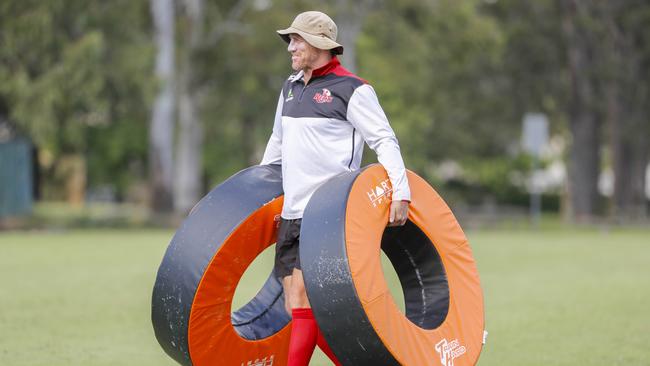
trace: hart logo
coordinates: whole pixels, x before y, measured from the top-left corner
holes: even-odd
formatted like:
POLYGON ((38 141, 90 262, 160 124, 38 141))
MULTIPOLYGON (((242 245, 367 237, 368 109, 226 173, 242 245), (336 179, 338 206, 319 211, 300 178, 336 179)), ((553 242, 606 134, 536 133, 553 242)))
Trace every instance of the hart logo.
POLYGON ((245 365, 242 361, 241 366, 273 366, 273 363, 274 355, 270 355, 272 356, 265 357, 262 359, 256 359, 253 361, 248 361, 245 365))
POLYGON ((316 93, 312 99, 318 103, 331 103, 333 99, 329 90, 325 88, 323 88, 321 93, 316 93))
POLYGON ((374 208, 381 203, 390 201, 392 194, 392 188, 389 184, 389 179, 386 179, 378 185, 367 192, 367 194, 374 208))
POLYGON ((436 344, 435 349, 439 354, 441 363, 444 366, 454 366, 454 360, 462 355, 466 352, 465 346, 460 345, 459 341, 456 339, 450 342, 449 343, 445 338, 436 344))
POLYGON ((289 102, 289 101, 293 100, 294 96, 292 90, 293 89, 289 89, 288 95, 287 96, 285 100, 285 102, 289 102))

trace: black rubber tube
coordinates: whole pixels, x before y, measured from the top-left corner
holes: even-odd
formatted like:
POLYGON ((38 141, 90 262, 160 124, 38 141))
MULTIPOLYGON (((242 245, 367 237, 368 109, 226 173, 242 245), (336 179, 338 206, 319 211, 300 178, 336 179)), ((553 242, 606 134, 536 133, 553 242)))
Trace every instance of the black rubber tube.
MULTIPOLYGON (((362 305, 353 281, 346 249, 346 216, 350 192, 355 181, 365 170, 340 175, 321 185, 309 201, 302 220, 300 255, 307 293, 320 328, 335 354, 343 364, 357 366, 400 365, 375 331, 362 305)), ((381 246, 395 268, 404 292, 406 317, 415 325, 423 329, 434 329, 444 322, 449 308, 449 287, 440 256, 432 243, 419 227, 410 220, 403 227, 385 228, 381 241, 381 246)))
MULTIPOLYGON (((191 309, 197 288, 209 263, 228 236, 248 217, 265 204, 282 195, 281 167, 276 165, 253 166, 236 174, 215 188, 202 199, 182 224, 171 241, 160 265, 152 294, 152 322, 156 338, 165 352, 182 365, 188 366, 192 365, 188 342, 188 326, 191 309)), ((232 321, 241 336, 248 339, 259 339, 271 335, 285 326, 290 320, 284 309, 284 303, 281 286, 272 274, 263 287, 253 300, 232 315, 232 321)))
POLYGON ((344 222, 348 197, 353 183, 361 171, 355 171, 335 177, 321 186, 311 198, 304 213, 301 230, 301 239, 300 256, 305 284, 313 311, 323 334, 332 349, 343 365, 400 365, 386 349, 370 323, 357 296, 350 271, 345 246, 345 227, 344 222), (341 336, 341 329, 345 329, 345 336, 341 336))

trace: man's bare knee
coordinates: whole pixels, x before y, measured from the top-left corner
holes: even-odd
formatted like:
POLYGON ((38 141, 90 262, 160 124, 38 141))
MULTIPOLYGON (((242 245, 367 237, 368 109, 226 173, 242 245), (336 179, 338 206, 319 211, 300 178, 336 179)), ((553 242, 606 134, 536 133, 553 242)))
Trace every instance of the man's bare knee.
POLYGON ((307 295, 301 270, 295 269, 294 270, 292 277, 290 295, 290 300, 292 308, 309 308, 310 306, 307 295))
POLYGON ((282 287, 283 285, 285 311, 289 314, 290 316, 292 312, 291 299, 290 293, 291 295, 291 288, 292 276, 290 275, 282 278, 282 287))

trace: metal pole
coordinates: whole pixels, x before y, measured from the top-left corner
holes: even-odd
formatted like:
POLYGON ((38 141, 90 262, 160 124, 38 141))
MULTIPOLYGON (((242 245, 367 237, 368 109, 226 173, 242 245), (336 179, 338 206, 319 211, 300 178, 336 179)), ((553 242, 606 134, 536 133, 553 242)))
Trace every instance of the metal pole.
POLYGON ((534 227, 539 227, 539 223, 541 215, 541 205, 542 207, 540 190, 536 181, 536 175, 538 168, 539 163, 538 158, 535 154, 533 157, 532 169, 531 184, 530 209, 530 213, 531 221, 534 227))

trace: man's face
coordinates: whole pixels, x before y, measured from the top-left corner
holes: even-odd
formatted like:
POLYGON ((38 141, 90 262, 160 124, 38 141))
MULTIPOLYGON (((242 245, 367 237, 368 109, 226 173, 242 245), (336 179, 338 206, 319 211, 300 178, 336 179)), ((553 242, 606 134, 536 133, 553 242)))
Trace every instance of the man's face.
POLYGON ((320 50, 310 45, 298 34, 289 34, 290 42, 287 50, 291 55, 291 66, 294 71, 302 70, 308 68, 313 68, 312 66, 317 59, 320 50))

